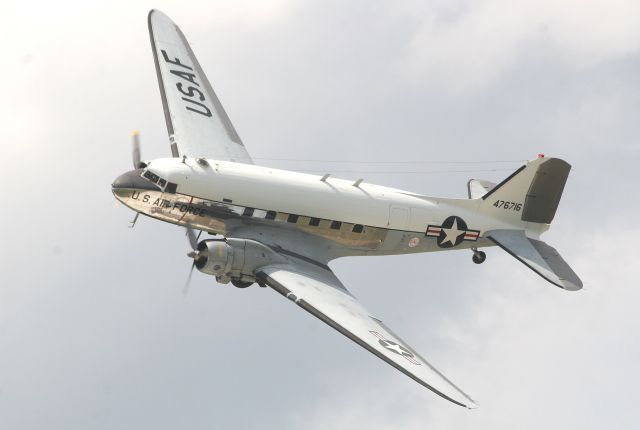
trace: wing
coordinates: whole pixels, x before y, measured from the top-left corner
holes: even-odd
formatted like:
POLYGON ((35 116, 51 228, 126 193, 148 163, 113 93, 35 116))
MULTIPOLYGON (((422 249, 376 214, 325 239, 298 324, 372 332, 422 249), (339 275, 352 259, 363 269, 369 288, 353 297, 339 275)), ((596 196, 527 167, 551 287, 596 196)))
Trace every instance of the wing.
POLYGON ((181 30, 166 15, 156 10, 150 10, 148 21, 152 48, 168 132, 173 156, 201 157, 252 164, 250 157, 210 84, 181 30))
POLYGON ((457 404, 471 409, 477 407, 473 400, 442 375, 380 321, 372 316, 345 288, 329 268, 319 263, 305 261, 287 256, 289 263, 263 267, 256 272, 257 279, 280 293, 314 316, 318 318, 375 355, 437 394, 457 404))

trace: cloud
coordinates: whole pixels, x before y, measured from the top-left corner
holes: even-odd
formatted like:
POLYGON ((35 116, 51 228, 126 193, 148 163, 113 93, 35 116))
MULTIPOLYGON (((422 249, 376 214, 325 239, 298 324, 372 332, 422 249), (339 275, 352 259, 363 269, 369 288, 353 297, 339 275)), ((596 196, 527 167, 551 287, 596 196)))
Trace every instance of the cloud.
POLYGON ((416 29, 400 67, 411 78, 430 86, 458 92, 479 90, 494 84, 512 70, 517 63, 552 61, 561 63, 571 69, 588 68, 601 62, 629 55, 640 47, 640 28, 636 25, 640 13, 640 3, 631 0, 597 1, 580 2, 576 1, 482 0, 483 1, 421 2, 413 6, 416 29))
MULTIPOLYGON (((61 428, 298 428, 303 427, 446 428, 595 427, 630 428, 637 381, 638 296, 634 185, 637 181, 638 137, 637 31, 638 7, 632 3, 468 2, 379 2, 265 3, 196 2, 116 3, 101 8, 75 2, 48 4, 16 3, 0 19, 6 47, 0 60, 6 75, 2 101, 4 226, 0 282, 0 428, 61 428), (547 237, 585 280, 586 290, 572 295, 553 288, 500 250, 491 249, 486 264, 474 266, 469 252, 337 260, 331 267, 363 303, 480 403, 478 411, 467 411, 439 398, 268 289, 237 290, 196 272, 188 300, 179 294, 190 265, 183 230, 142 217, 133 231, 126 227, 134 214, 114 202, 108 184, 130 165, 130 131, 141 129, 144 158, 168 156, 169 150, 145 20, 149 8, 157 6, 181 25, 251 154, 257 157, 354 161, 353 165, 264 161, 285 168, 378 170, 355 163, 362 160, 516 160, 542 152, 558 154, 574 165, 557 218, 547 237)), ((423 193, 464 197, 466 179, 476 173, 366 175, 365 180, 423 193)), ((480 177, 500 182, 510 171, 488 172, 480 177)), ((352 172, 333 175, 360 177, 352 172)))

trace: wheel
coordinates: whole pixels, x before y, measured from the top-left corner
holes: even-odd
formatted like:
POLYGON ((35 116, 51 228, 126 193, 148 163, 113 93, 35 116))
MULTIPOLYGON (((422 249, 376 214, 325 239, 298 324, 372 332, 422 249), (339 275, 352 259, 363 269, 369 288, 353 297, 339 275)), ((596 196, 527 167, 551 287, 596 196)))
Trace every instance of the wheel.
POLYGON ((253 283, 254 282, 249 282, 237 280, 232 280, 231 282, 235 287, 240 288, 246 288, 252 285, 253 283))
POLYGON ((486 259, 486 255, 485 252, 481 251, 478 251, 474 252, 472 259, 475 264, 479 264, 483 263, 486 259))

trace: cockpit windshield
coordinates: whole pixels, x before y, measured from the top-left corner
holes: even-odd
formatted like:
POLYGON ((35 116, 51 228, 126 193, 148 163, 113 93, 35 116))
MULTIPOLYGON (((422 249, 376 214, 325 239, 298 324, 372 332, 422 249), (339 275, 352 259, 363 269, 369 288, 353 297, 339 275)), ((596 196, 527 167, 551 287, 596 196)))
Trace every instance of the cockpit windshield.
POLYGON ((161 178, 157 175, 147 169, 145 169, 142 174, 142 178, 143 177, 156 184, 163 188, 166 186, 167 182, 165 179, 161 178))

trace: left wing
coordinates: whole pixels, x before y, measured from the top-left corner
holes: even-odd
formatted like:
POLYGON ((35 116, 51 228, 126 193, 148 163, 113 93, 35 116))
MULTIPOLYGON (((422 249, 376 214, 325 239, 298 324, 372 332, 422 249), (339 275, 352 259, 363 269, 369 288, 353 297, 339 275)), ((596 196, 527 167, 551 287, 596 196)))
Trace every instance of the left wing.
POLYGON ((318 318, 375 355, 437 394, 457 404, 471 409, 477 407, 474 401, 434 368, 379 320, 373 317, 369 313, 345 288, 329 268, 323 264, 291 258, 287 258, 289 263, 271 265, 263 267, 256 272, 257 279, 280 293, 314 316, 318 318))
POLYGON ((181 30, 163 12, 151 10, 148 17, 149 31, 167 127, 173 156, 201 157, 252 164, 252 160, 210 84, 181 30))

